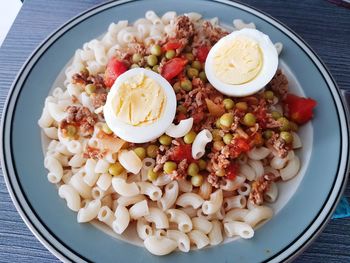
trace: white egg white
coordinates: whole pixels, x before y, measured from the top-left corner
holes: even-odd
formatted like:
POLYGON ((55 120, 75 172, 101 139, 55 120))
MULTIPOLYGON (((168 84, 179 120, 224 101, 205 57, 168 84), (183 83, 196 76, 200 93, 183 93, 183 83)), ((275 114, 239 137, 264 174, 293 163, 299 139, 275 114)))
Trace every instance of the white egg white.
POLYGON ((136 143, 143 143, 152 141, 162 135, 172 123, 174 119, 176 111, 176 98, 174 90, 168 81, 159 74, 152 71, 141 68, 135 68, 127 71, 118 77, 112 87, 107 97, 106 103, 103 109, 105 121, 110 128, 117 136, 126 141, 136 143), (159 119, 152 123, 139 126, 134 126, 119 120, 116 116, 115 112, 116 110, 113 106, 113 101, 121 84, 131 77, 139 74, 143 74, 148 77, 154 80, 163 88, 166 98, 166 102, 162 113, 159 119))
POLYGON ((245 28, 241 30, 235 31, 219 40, 211 49, 207 57, 205 65, 205 70, 207 78, 212 85, 218 90, 226 95, 239 97, 251 95, 263 88, 273 77, 278 67, 278 54, 274 45, 268 36, 258 30, 245 28), (244 36, 256 41, 261 49, 263 58, 263 64, 261 69, 257 76, 249 82, 237 85, 224 83, 216 77, 213 67, 213 60, 215 55, 223 46, 228 41, 230 42, 240 36, 244 36))

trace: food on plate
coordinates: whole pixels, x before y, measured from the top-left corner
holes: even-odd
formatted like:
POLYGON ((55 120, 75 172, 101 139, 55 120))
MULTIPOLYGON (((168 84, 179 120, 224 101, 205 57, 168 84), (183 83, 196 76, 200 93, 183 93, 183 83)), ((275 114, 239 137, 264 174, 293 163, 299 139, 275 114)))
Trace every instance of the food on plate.
POLYGON ((268 36, 255 29, 255 25, 241 23, 230 32, 220 26, 217 18, 207 20, 197 13, 178 14, 169 11, 161 17, 149 10, 144 17, 130 24, 126 20, 111 24, 106 34, 99 39, 92 40, 76 51, 72 62, 65 71, 64 89, 57 88, 47 97, 39 125, 50 140, 46 150, 44 164, 48 170, 47 179, 58 186, 59 196, 66 201, 68 208, 77 212, 77 221, 83 223, 95 220, 101 221, 119 236, 136 224, 135 230, 148 252, 157 255, 166 255, 177 249, 183 252, 219 244, 230 237, 254 238, 255 228, 273 217, 273 209, 268 205, 278 200, 279 184, 296 176, 302 164, 296 150, 302 147, 302 141, 298 134, 299 127, 312 119, 316 101, 289 93, 287 78, 278 67, 278 55, 282 49, 281 43, 275 47, 268 36))

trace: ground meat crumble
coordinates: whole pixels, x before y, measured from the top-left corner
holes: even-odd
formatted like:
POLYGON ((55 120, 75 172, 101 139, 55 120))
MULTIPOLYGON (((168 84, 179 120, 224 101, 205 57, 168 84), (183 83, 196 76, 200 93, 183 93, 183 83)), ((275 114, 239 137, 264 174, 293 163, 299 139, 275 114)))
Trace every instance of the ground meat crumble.
POLYGON ((188 16, 183 15, 183 16, 178 16, 175 22, 175 34, 177 39, 191 39, 193 36, 195 32, 194 25, 190 20, 188 16))
POLYGON ((288 80, 286 76, 284 75, 280 69, 278 69, 275 75, 272 79, 266 86, 266 88, 268 88, 275 92, 277 95, 278 93, 281 98, 284 98, 288 91, 288 80))
POLYGON ((265 193, 269 190, 271 183, 279 179, 272 174, 265 174, 252 183, 252 186, 251 191, 249 196, 249 200, 252 201, 253 204, 257 205, 261 205, 264 201, 264 197, 265 193))
POLYGON ((94 107, 96 109, 102 106, 106 103, 107 97, 107 93, 93 93, 91 96, 91 100, 92 104, 94 107))
POLYGON ((68 106, 66 109, 67 115, 66 119, 63 120, 60 125, 63 135, 65 135, 66 127, 69 125, 73 125, 79 128, 80 135, 86 137, 86 136, 90 136, 92 135, 94 130, 94 126, 97 120, 97 116, 93 113, 86 107, 80 106, 82 107, 76 106, 68 106))
POLYGON ((267 141, 267 146, 273 150, 275 152, 276 152, 279 157, 284 158, 288 155, 288 153, 291 149, 291 145, 287 144, 282 138, 280 138, 279 134, 275 133, 274 133, 271 138, 267 141))
POLYGON ((181 161, 180 161, 177 167, 177 169, 172 172, 171 176, 172 180, 177 179, 187 178, 186 177, 187 175, 188 161, 189 160, 185 159, 181 161))
POLYGON ((223 37, 227 35, 228 33, 228 32, 219 27, 217 27, 213 26, 211 22, 207 21, 204 21, 203 24, 203 30, 205 37, 211 41, 211 43, 215 43, 223 37))

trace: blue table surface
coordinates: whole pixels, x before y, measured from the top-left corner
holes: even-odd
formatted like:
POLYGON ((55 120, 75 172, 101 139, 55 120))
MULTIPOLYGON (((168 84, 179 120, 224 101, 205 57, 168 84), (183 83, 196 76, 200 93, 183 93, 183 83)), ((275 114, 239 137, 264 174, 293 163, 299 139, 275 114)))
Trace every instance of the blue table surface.
MULTIPOLYGON (((324 0, 301 1, 247 0, 243 2, 255 7, 273 16, 288 26, 303 38, 316 52, 326 64, 335 78, 340 88, 350 90, 350 9, 339 7, 324 0)), ((2 111, 9 89, 15 77, 22 65, 34 49, 52 32, 69 19, 81 12, 104 1, 100 0, 65 0, 57 1, 35 0, 26 0, 9 33, 0 51, 0 111, 2 111)), ((3 176, 0 176, 0 262, 59 262, 33 235, 23 222, 12 203, 4 182, 3 176)), ((295 262, 350 262, 350 218, 331 220, 322 233, 303 253, 295 262)), ((350 183, 345 190, 345 197, 350 197, 350 183)))

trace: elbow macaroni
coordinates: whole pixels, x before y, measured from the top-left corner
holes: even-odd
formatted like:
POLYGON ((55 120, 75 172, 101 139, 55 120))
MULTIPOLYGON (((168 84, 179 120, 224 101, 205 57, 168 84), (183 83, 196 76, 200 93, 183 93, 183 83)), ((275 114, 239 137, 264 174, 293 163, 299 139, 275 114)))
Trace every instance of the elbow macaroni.
POLYGON ((116 192, 122 196, 129 197, 134 196, 139 194, 140 192, 138 185, 134 182, 130 183, 128 183, 123 179, 117 177, 113 177, 112 180, 112 184, 113 188, 115 191, 116 192))
POLYGON ((66 200, 68 208, 76 212, 80 209, 80 197, 78 193, 72 186, 64 184, 65 185, 60 186, 59 191, 59 196, 64 199, 66 200))
POLYGON ((130 151, 124 150, 120 152, 118 156, 118 159, 121 165, 128 171, 134 174, 135 174, 139 173, 142 167, 142 162, 138 156, 136 155, 134 151, 130 151))
POLYGON ((205 201, 200 196, 194 193, 185 193, 181 195, 177 198, 176 205, 183 207, 191 206, 195 209, 199 208, 203 203, 205 201))
POLYGON ((165 189, 165 195, 164 193, 163 197, 158 200, 158 206, 164 211, 165 211, 174 205, 178 196, 179 190, 178 182, 176 181, 172 181, 172 182, 166 185, 164 191, 165 189))
POLYGON ((83 223, 88 222, 92 220, 97 217, 98 214, 101 206, 101 201, 98 199, 94 200, 93 200, 87 203, 85 207, 79 209, 77 217, 77 221, 80 223, 83 223))
POLYGON ((140 190, 140 194, 143 194, 148 196, 151 200, 156 201, 161 199, 162 195, 162 190, 158 187, 150 183, 146 182, 138 182, 137 184, 140 190))
POLYGON ((122 234, 128 226, 130 221, 130 216, 128 211, 124 206, 118 205, 115 212, 115 219, 112 224, 112 229, 118 234, 122 234))
POLYGON ((180 231, 186 233, 192 230, 193 225, 191 219, 186 213, 181 210, 177 209, 170 209, 166 211, 167 216, 168 215, 170 223, 171 222, 173 222, 177 224, 180 231))
POLYGON ((203 213, 208 215, 213 214, 214 214, 220 210, 222 205, 223 199, 223 194, 221 188, 210 195, 210 200, 208 201, 204 201, 202 208, 203 213))
POLYGON ((210 241, 208 237, 202 232, 197 230, 192 230, 192 231, 188 233, 189 238, 191 242, 191 243, 195 244, 198 249, 201 249, 206 246, 209 245, 210 241))
POLYGON ((189 119, 181 120, 178 125, 172 124, 170 126, 166 131, 165 133, 170 136, 174 138, 180 138, 184 136, 189 132, 191 131, 193 124, 193 118, 187 118, 189 119))
POLYGON ((166 229, 169 227, 169 223, 168 219, 166 215, 161 209, 154 207, 150 207, 149 210, 149 214, 145 216, 145 219, 150 222, 154 223, 157 229, 166 229))
POLYGON ((204 155, 205 151, 206 144, 212 141, 213 138, 211 133, 209 130, 205 129, 200 132, 197 135, 192 145, 192 156, 194 159, 198 159, 200 158, 204 155))
POLYGON ((154 236, 148 236, 144 241, 144 245, 149 252, 155 255, 162 256, 170 253, 176 249, 178 245, 177 246, 177 242, 172 239, 166 237, 154 236))
POLYGON ((133 219, 138 219, 144 216, 146 216, 150 214, 150 212, 147 201, 145 200, 138 202, 133 205, 129 210, 130 217, 133 219))

